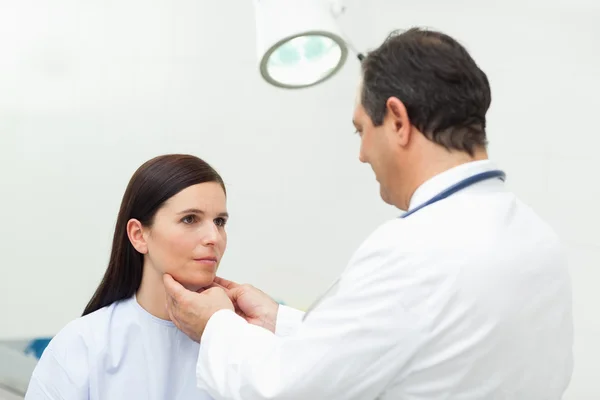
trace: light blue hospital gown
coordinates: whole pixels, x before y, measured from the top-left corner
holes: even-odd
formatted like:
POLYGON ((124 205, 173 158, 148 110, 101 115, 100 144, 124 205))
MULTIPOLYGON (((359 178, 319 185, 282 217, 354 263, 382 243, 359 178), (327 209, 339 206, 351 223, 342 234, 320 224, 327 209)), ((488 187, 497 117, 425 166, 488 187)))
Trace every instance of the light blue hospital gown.
POLYGON ((133 297, 127 300, 118 302, 71 322, 60 331, 47 347, 33 373, 25 399, 32 400, 211 400, 210 396, 196 387, 196 366, 199 344, 191 340, 171 322, 156 318, 143 309, 133 297))

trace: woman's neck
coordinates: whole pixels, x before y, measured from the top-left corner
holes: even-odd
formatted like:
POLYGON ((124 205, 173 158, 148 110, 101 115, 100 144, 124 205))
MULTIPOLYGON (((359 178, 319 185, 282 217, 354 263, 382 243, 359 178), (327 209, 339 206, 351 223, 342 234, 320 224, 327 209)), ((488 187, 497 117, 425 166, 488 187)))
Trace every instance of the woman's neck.
POLYGON ((152 315, 163 320, 170 320, 168 313, 166 310, 166 297, 162 275, 153 268, 154 267, 145 264, 143 268, 142 282, 136 294, 136 298, 139 305, 152 315))

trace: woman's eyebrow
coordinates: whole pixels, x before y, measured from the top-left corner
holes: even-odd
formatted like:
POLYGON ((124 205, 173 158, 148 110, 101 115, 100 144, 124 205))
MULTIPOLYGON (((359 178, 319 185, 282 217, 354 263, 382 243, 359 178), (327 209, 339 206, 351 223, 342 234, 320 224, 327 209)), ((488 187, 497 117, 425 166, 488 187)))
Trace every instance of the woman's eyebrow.
MULTIPOLYGON (((187 209, 180 212, 177 214, 200 214, 204 215, 205 213, 204 211, 196 208, 189 208, 191 209, 187 209)), ((218 214, 218 217, 222 217, 227 218, 229 217, 229 214, 226 212, 222 212, 218 214)))
POLYGON ((194 208, 190 208, 179 212, 179 214, 187 214, 191 213, 200 214, 204 214, 204 211, 199 209, 194 208))

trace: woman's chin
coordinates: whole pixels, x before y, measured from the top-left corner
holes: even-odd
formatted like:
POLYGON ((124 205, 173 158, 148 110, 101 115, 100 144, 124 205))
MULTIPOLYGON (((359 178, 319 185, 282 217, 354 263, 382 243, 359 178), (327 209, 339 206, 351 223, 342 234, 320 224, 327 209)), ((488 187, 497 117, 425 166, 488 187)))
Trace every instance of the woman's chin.
POLYGON ((182 277, 182 280, 178 280, 180 284, 181 284, 187 289, 191 291, 195 291, 196 292, 209 286, 213 283, 215 276, 214 274, 206 273, 207 274, 198 275, 191 277, 182 277))

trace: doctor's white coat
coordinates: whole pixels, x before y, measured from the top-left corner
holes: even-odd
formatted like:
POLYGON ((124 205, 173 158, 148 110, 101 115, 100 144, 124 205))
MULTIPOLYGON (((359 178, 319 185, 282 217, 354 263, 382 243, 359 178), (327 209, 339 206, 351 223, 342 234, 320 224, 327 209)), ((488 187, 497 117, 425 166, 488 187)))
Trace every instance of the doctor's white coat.
MULTIPOLYGON (((571 294, 566 262, 559 240, 551 228, 504 187, 502 180, 494 179, 475 184, 404 219, 395 219, 382 225, 357 250, 334 287, 306 314, 281 305, 277 322, 277 335, 247 323, 231 311, 219 311, 209 321, 200 346, 197 370, 198 385, 216 399, 347 400, 488 400, 503 399, 526 400, 559 400, 568 385, 572 371, 572 339, 571 294)), ((411 210, 453 184, 481 172, 495 169, 491 161, 479 161, 460 166, 435 177, 420 187, 411 200, 411 210)))

